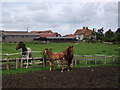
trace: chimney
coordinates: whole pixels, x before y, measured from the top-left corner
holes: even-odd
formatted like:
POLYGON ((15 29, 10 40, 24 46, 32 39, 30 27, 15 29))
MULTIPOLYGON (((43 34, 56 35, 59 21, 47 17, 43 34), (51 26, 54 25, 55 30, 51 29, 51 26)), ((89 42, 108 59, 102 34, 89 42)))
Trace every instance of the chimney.
POLYGON ((85 27, 82 28, 85 29, 85 27))
POLYGON ((88 30, 88 27, 85 28, 88 30))

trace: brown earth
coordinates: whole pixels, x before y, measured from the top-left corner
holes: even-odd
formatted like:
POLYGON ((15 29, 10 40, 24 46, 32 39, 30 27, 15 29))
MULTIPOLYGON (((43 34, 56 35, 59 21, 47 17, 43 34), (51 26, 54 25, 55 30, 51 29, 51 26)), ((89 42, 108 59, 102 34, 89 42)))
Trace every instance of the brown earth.
POLYGON ((49 72, 51 71, 37 71, 19 74, 3 75, 2 80, 3 80, 2 83, 3 89, 6 88, 120 88, 120 73, 117 71, 120 71, 120 67, 112 66, 104 66, 100 67, 95 67, 77 68, 73 68, 71 72, 70 70, 69 73, 66 69, 62 74, 59 69, 55 71, 49 72))

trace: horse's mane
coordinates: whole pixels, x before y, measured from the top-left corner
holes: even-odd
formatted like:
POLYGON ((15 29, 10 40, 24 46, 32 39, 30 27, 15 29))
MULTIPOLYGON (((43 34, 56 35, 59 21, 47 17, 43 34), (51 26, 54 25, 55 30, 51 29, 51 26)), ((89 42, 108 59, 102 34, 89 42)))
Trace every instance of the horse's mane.
POLYGON ((26 46, 23 42, 19 42, 20 45, 21 43, 23 47, 23 51, 27 51, 27 47, 26 46))
POLYGON ((46 50, 50 53, 52 53, 50 49, 46 48, 45 50, 46 50))
POLYGON ((26 46, 23 42, 20 42, 18 43, 23 45, 23 47, 27 47, 26 46))
POLYGON ((69 49, 74 47, 72 46, 68 46, 64 51, 63 53, 67 56, 73 55, 73 49, 69 49))
POLYGON ((25 46, 27 45, 23 44, 24 47, 27 47, 25 46))

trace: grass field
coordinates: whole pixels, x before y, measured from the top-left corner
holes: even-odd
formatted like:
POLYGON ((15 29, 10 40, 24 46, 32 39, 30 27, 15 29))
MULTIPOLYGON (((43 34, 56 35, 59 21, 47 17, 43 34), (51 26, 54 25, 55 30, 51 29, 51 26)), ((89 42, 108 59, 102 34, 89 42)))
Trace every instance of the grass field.
MULTIPOLYGON (((74 43, 55 43, 43 44, 29 43, 25 43, 28 48, 29 46, 32 50, 33 51, 42 51, 46 48, 51 48, 52 50, 52 52, 63 52, 67 46, 72 45, 74 46, 74 54, 77 55, 96 55, 94 54, 101 55, 109 55, 107 56, 112 55, 118 55, 118 45, 112 45, 97 43, 78 43, 80 44, 74 43)), ((2 53, 4 54, 8 53, 8 54, 20 52, 22 51, 21 49, 17 51, 16 49, 15 51, 15 49, 17 45, 18 44, 12 43, 3 43, 2 46, 2 53)), ((34 58, 35 57, 37 57, 41 56, 41 53, 33 53, 34 58)), ((17 56, 10 56, 13 57, 19 57, 17 56)), ((4 56, 3 57, 4 59, 4 56)))
MULTIPOLYGON (((104 55, 109 56, 114 55, 118 56, 119 46, 117 45, 111 45, 99 43, 55 43, 43 44, 29 43, 25 43, 28 48, 29 46, 32 50, 33 51, 42 51, 46 48, 51 48, 52 50, 52 52, 63 52, 67 46, 72 45, 74 46, 74 54, 77 55, 104 55)), ((25 69, 26 68, 18 69, 11 69, 10 71, 4 70, 2 70, 2 74, 7 74, 20 73, 32 71, 43 70, 48 70, 49 68, 49 66, 44 66, 46 67, 36 67, 25 69)), ((3 43, 2 46, 2 53, 5 54, 17 53, 22 51, 21 49, 17 51, 15 48, 16 48, 17 44, 13 43, 3 43)), ((38 52, 40 53, 36 52, 38 53, 33 53, 34 58, 35 57, 39 57, 42 56, 42 53, 38 52)), ((80 65, 76 66, 79 67, 86 67, 85 62, 84 60, 83 62, 79 61, 81 62, 80 65)), ((11 58, 18 58, 22 55, 13 55, 11 56, 9 57, 11 58)), ((99 64, 95 64, 97 65, 91 64, 87 66, 98 66, 105 65, 101 63, 99 64)), ((117 64, 113 64, 109 63, 110 64, 106 64, 105 66, 110 65, 115 65, 117 64)), ((6 58, 6 56, 1 57, 4 58, 6 58)))
MULTIPOLYGON (((41 66, 39 67, 34 67, 26 69, 27 68, 14 69, 8 70, 10 71, 6 70, 2 70, 2 72, 0 72, 0 74, 4 75, 9 74, 17 74, 15 73, 19 74, 17 73, 23 73, 35 71, 48 70, 49 70, 49 66, 41 66)), ((73 68, 78 68, 91 67, 104 66, 116 66, 118 64, 100 64, 92 65, 93 64, 89 65, 85 66, 87 65, 80 65, 73 68)), ((57 66, 55 66, 56 70, 58 68, 59 70, 59 67, 57 66)))

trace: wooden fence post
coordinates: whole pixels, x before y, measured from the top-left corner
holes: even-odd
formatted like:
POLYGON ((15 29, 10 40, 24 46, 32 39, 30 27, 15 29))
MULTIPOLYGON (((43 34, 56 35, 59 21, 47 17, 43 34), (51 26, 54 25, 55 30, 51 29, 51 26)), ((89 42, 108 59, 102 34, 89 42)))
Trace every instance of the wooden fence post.
POLYGON ((97 56, 94 56, 94 62, 96 65, 96 58, 95 57, 97 56))
POLYGON ((106 61, 106 56, 104 56, 105 58, 104 64, 108 63, 106 61))
POLYGON ((10 69, 9 64, 9 56, 7 54, 7 58, 6 69, 9 70, 10 69))
POLYGON ((113 63, 115 60, 115 56, 113 56, 113 61, 112 59, 113 63))
POLYGON ((18 61, 15 57, 16 63, 16 69, 18 69, 19 63, 19 58, 18 61))
POLYGON ((75 68, 77 65, 77 60, 75 60, 75 68))
POLYGON ((43 66, 45 66, 45 58, 43 56, 43 66))
POLYGON ((19 57, 18 62, 18 68, 20 68, 20 64, 21 60, 19 57))
POLYGON ((21 58, 20 63, 20 68, 23 68, 23 60, 22 59, 24 58, 21 58))
POLYGON ((86 64, 87 66, 87 56, 85 56, 86 64))

